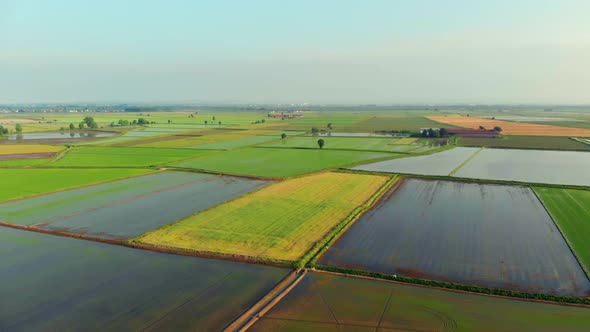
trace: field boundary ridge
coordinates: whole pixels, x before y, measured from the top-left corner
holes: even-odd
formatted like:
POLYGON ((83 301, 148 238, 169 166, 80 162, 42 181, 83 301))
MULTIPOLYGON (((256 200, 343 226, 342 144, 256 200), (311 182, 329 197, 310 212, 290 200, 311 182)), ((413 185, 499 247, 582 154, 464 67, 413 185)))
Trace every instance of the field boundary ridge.
POLYGON ((535 302, 543 302, 557 304, 561 304, 576 305, 588 308, 590 307, 590 297, 564 296, 540 293, 533 293, 521 291, 492 288, 482 286, 468 285, 458 283, 408 277, 377 272, 372 272, 354 269, 320 265, 313 265, 314 270, 336 273, 348 276, 358 276, 383 281, 383 280, 408 284, 417 285, 428 288, 449 290, 474 294, 481 294, 489 296, 520 299, 535 302))
POLYGON ((401 178, 397 176, 392 176, 364 203, 352 211, 348 216, 335 226, 319 241, 314 245, 302 259, 298 262, 296 267, 301 268, 305 266, 310 267, 314 267, 318 258, 343 234, 363 215, 372 208, 379 203, 386 193, 392 188, 399 185, 403 181, 399 181, 401 178))
POLYGON ((452 170, 448 175, 448 176, 452 176, 468 163, 476 157, 476 155, 480 153, 484 148, 485 147, 481 147, 480 149, 476 151, 459 165, 459 166, 452 170))

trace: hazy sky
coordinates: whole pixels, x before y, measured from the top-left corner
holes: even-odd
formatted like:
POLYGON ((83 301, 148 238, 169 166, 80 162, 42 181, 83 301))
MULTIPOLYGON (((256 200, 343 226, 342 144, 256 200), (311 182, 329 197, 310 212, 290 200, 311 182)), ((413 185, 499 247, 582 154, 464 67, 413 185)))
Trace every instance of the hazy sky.
POLYGON ((0 103, 35 102, 116 102, 315 103, 590 103, 590 1, 586 0, 454 0, 372 1, 368 0, 260 1, 255 0, 133 1, 128 0, 60 1, 0 0, 0 103))

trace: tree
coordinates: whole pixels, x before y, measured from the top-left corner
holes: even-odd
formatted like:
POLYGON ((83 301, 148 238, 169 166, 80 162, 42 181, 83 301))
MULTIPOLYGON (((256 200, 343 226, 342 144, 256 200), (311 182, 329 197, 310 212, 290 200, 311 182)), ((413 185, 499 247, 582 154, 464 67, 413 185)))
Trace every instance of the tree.
POLYGON ((149 124, 149 120, 148 122, 147 120, 143 118, 139 118, 137 121, 137 124, 140 125, 144 125, 149 124))
POLYGON ((502 131, 502 128, 498 126, 495 126, 494 129, 494 131, 498 132, 498 133, 502 131))
POLYGON ((448 131, 444 128, 440 128, 439 133, 441 137, 447 137, 448 135, 448 131))
POLYGON ((19 123, 18 122, 15 126, 15 129, 17 133, 22 133, 22 125, 19 123))
POLYGON ((69 127, 70 130, 74 130, 75 128, 75 126, 72 122, 71 124, 70 122, 69 127))
POLYGON ((317 142, 320 149, 322 149, 325 144, 325 141, 323 139, 319 139, 317 142))
POLYGON ((205 119, 204 124, 207 125, 208 123, 207 119, 206 121, 205 119))
POLYGON ((220 121, 217 123, 220 125, 223 123, 220 121))
POLYGON ((88 126, 92 129, 94 129, 98 128, 98 124, 95 122, 91 122, 90 126, 88 126))
POLYGON ((281 139, 285 140, 284 139, 288 136, 287 135, 286 133, 282 133, 281 135, 281 139))
POLYGON ((79 129, 84 129, 85 123, 84 122, 80 122, 78 125, 79 129))
POLYGON ((333 129, 332 124, 333 123, 328 123, 327 126, 328 129, 331 130, 333 129))
POLYGON ((480 130, 485 130, 485 127, 481 125, 479 127, 480 130))
POLYGON ((93 117, 88 116, 84 118, 83 121, 86 125, 86 126, 91 128, 95 128, 97 127, 94 119, 93 118, 93 117), (92 125, 95 124, 94 126, 92 125))
POLYGON ((212 120, 215 121, 215 116, 214 117, 213 115, 212 120))
POLYGON ((169 125, 171 122, 172 121, 168 119, 167 121, 169 125))
POLYGON ((319 129, 315 127, 312 127, 311 130, 312 135, 317 136, 319 132, 319 129))
POLYGON ((8 128, 6 128, 0 125, 0 136, 2 136, 8 134, 9 132, 8 128))

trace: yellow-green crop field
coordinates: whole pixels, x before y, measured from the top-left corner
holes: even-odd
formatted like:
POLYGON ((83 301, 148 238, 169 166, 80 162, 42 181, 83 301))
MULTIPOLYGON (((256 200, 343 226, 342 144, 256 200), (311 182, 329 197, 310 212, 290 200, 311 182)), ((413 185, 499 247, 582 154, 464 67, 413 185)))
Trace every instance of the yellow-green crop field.
POLYGON ((136 241, 152 245, 232 255, 240 255, 274 260, 293 261, 302 257, 318 241, 343 220, 357 207, 364 203, 388 181, 389 177, 382 176, 341 173, 320 173, 314 175, 287 180, 242 197, 141 236, 136 241))
POLYGON ((43 153, 47 153, 58 152, 65 148, 61 146, 56 146, 36 144, 6 144, 4 145, 0 145, 0 155, 25 154, 43 153))

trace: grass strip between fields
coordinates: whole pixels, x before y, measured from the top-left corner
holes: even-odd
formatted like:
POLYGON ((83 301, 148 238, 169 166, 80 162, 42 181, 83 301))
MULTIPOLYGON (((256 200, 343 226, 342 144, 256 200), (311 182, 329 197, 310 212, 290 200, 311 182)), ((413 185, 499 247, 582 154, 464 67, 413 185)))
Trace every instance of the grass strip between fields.
POLYGON ((365 213, 372 208, 387 191, 395 185, 399 183, 399 177, 394 175, 362 205, 353 210, 342 222, 337 225, 301 259, 294 267, 301 268, 308 266, 313 266, 319 257, 347 230, 365 213))
POLYGON ((482 151, 483 149, 483 147, 478 150, 474 152, 471 156, 464 161, 457 167, 449 173, 449 176, 455 176, 453 175, 457 172, 464 166, 469 162, 476 157, 476 155, 482 151))

